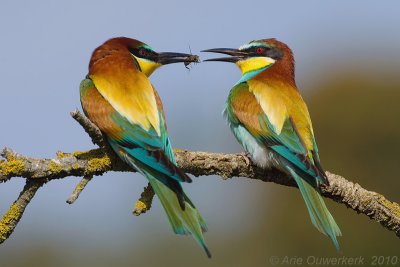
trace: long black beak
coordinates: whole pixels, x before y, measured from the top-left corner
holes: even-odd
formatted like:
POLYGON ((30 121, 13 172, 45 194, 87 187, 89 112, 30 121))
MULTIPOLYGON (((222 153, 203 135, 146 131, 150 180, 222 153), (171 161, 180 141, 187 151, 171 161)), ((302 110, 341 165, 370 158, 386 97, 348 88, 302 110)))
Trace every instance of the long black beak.
POLYGON ((231 57, 214 58, 205 60, 203 61, 215 61, 230 62, 235 63, 240 60, 246 57, 247 56, 246 52, 237 49, 225 48, 216 48, 212 49, 203 50, 200 52, 205 52, 220 53, 230 55, 231 57))
POLYGON ((194 63, 198 63, 200 60, 199 61, 199 56, 195 55, 182 53, 168 52, 164 52, 162 53, 158 53, 157 58, 157 62, 163 65, 167 65, 167 64, 183 62, 186 64, 194 63))

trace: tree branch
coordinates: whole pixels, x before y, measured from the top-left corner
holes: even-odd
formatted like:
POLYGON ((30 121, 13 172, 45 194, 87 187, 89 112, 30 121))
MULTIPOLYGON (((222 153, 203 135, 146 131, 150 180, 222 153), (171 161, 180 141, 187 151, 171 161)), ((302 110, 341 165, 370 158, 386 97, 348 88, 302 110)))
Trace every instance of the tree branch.
MULTIPOLYGON (((0 182, 4 182, 14 177, 22 177, 27 179, 27 184, 36 183, 35 190, 29 191, 30 198, 23 207, 15 214, 19 216, 13 216, 13 207, 19 200, 15 202, 4 216, 0 222, 0 239, 4 241, 12 232, 22 215, 24 209, 39 187, 44 183, 53 179, 59 179, 71 176, 83 176, 88 177, 102 174, 109 171, 133 171, 127 165, 120 161, 106 144, 101 134, 92 135, 96 127, 87 120, 82 125, 91 137, 94 143, 101 144, 101 148, 83 152, 65 153, 59 152, 55 159, 42 159, 30 158, 16 153, 9 149, 4 149, 2 155, 6 159, 0 162, 0 182)), ((184 171, 195 176, 214 175, 220 176, 224 179, 235 177, 243 177, 295 187, 293 179, 277 169, 263 170, 252 164, 250 159, 243 154, 228 154, 201 152, 195 152, 184 150, 174 149, 178 165, 184 171)), ((327 172, 330 185, 320 188, 323 196, 345 205, 355 211, 366 215, 400 237, 400 206, 396 203, 388 200, 380 194, 364 189, 360 185, 347 180, 341 176, 327 172)), ((141 214, 150 208, 153 192, 148 185, 135 207, 134 214, 141 214)), ((73 117, 84 117, 78 110, 73 117)))
POLYGON ((78 198, 80 194, 89 182, 93 177, 94 176, 89 175, 85 175, 75 188, 73 192, 69 198, 65 201, 69 204, 73 204, 78 198))
POLYGON ((142 214, 147 212, 151 207, 152 201, 155 194, 149 182, 148 184, 144 189, 144 190, 141 195, 141 196, 138 201, 137 201, 133 210, 133 214, 136 216, 138 216, 142 214))
POLYGON ((21 218, 27 206, 35 195, 38 190, 45 182, 44 180, 39 181, 33 180, 28 179, 24 187, 16 201, 12 204, 7 212, 3 216, 0 222, 0 244, 4 242, 12 234, 14 230, 21 218))
POLYGON ((77 109, 76 109, 69 114, 81 125, 92 140, 93 144, 95 144, 102 148, 107 147, 107 143, 105 141, 103 137, 103 135, 96 125, 95 125, 85 116, 77 109))

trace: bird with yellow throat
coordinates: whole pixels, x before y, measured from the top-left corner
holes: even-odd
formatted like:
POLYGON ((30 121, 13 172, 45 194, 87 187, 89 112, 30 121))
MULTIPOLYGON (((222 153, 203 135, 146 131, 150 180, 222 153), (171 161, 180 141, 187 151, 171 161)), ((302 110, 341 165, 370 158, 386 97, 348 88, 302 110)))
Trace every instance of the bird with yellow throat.
POLYGON ((198 57, 193 55, 169 52, 159 53, 153 50, 149 45, 134 39, 122 37, 110 39, 95 49, 90 59, 88 76, 81 82, 80 89, 81 104, 86 115, 102 131, 111 147, 119 157, 131 167, 146 177, 163 206, 173 230, 176 234, 191 234, 205 251, 208 257, 211 256, 203 237, 203 233, 207 228, 206 223, 199 212, 183 190, 181 184, 183 182, 191 182, 191 178, 177 167, 168 133, 161 100, 157 92, 150 82, 149 77, 156 69, 163 65, 182 62, 186 64, 198 61, 198 57))
POLYGON ((251 42, 242 46, 238 49, 220 48, 204 50, 203 52, 210 52, 226 54, 230 57, 209 59, 205 61, 219 61, 235 63, 241 70, 242 76, 229 93, 224 113, 232 131, 239 142, 250 156, 253 162, 261 168, 268 168, 275 167, 293 177, 299 188, 314 226, 321 232, 331 238, 337 250, 339 250, 339 245, 337 239, 341 232, 319 193, 320 184, 328 185, 329 181, 321 165, 310 117, 307 107, 300 94, 295 81, 294 57, 290 48, 285 44, 275 39, 264 39, 251 42))

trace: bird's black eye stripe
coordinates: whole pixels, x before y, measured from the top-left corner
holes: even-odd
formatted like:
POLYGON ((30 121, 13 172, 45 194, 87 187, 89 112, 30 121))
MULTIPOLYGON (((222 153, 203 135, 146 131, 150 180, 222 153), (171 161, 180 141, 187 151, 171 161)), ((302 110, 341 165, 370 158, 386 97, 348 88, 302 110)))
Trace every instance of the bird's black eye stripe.
POLYGON ((252 56, 265 56, 270 57, 274 59, 281 59, 283 56, 282 52, 279 49, 267 46, 255 46, 247 49, 246 52, 247 52, 252 56))
POLYGON ((140 48, 134 47, 136 48, 130 49, 128 50, 134 55, 141 58, 152 59, 156 56, 156 53, 153 51, 144 47, 138 47, 140 48))
POLYGON ((148 56, 149 55, 149 51, 143 48, 139 48, 138 51, 139 56, 144 57, 148 56))
POLYGON ((253 46, 255 47, 251 47, 247 49, 247 52, 254 56, 261 55, 266 55, 267 52, 271 50, 271 48, 266 46, 253 46))

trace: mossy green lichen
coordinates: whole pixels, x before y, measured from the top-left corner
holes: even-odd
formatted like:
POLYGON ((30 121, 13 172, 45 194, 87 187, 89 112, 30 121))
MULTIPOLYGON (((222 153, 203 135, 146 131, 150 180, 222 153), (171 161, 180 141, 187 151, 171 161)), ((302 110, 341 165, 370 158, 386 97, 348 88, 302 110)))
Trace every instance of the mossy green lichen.
POLYGON ((85 170, 85 174, 90 174, 98 172, 103 171, 111 167, 111 161, 109 157, 105 155, 101 158, 94 158, 89 160, 88 163, 87 169, 85 170))
POLYGON ((53 174, 57 174, 61 172, 63 170, 62 166, 54 161, 51 161, 48 166, 48 170, 53 174))
POLYGON ((173 148, 173 152, 176 153, 181 153, 187 151, 185 149, 175 148, 173 148))
POLYGON ((400 217, 400 205, 395 202, 392 202, 388 200, 381 195, 379 195, 379 199, 381 203, 393 213, 396 217, 400 217))
POLYGON ((70 154, 62 152, 63 151, 57 151, 56 155, 57 157, 57 159, 61 159, 69 155, 70 155, 70 154))
POLYGON ((84 189, 84 185, 83 185, 79 183, 75 188, 76 191, 82 191, 84 189))
POLYGON ((80 165, 77 163, 76 163, 72 165, 72 169, 74 169, 75 170, 80 168, 80 165))
POLYGON ((18 222, 21 216, 22 212, 21 208, 15 203, 13 203, 10 208, 3 216, 3 217, 0 222, 0 243, 4 242, 12 232, 16 223, 18 222))
POLYGON ((87 167, 84 174, 87 175, 91 175, 95 173, 100 173, 105 171, 111 169, 112 166, 110 158, 108 156, 103 150, 99 149, 94 149, 86 152, 74 152, 72 155, 78 159, 88 160, 87 161, 87 167))
POLYGON ((23 161, 15 158, 11 156, 6 157, 7 161, 1 162, 0 163, 0 174, 2 174, 5 176, 11 176, 9 175, 16 176, 20 175, 23 173, 24 169, 25 166, 23 161))
POLYGON ((138 216, 139 215, 146 212, 148 209, 147 205, 143 202, 140 200, 138 200, 135 205, 133 213, 138 216))

